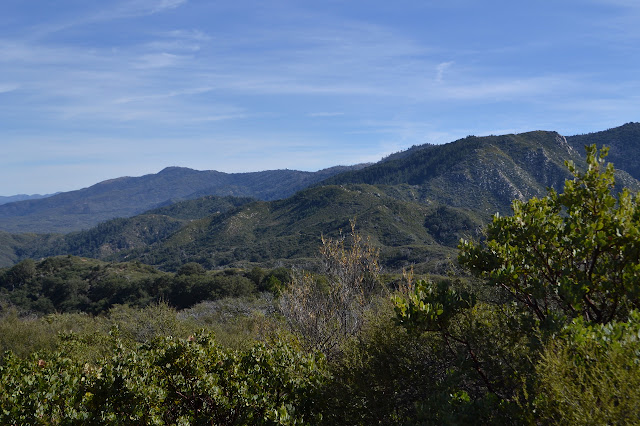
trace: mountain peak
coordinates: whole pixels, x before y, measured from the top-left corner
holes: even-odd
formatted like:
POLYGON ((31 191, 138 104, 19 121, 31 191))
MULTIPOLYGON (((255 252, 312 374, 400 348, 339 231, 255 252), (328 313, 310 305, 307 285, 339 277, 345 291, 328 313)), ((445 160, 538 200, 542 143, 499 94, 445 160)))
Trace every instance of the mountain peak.
POLYGON ((193 169, 185 167, 175 166, 168 166, 161 170, 158 174, 163 174, 181 172, 189 172, 198 171, 193 169))

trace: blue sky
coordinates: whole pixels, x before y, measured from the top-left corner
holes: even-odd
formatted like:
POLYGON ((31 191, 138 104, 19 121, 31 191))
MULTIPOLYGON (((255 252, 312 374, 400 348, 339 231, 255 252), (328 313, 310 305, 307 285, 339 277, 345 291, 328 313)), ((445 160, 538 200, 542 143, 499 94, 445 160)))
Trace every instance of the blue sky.
POLYGON ((334 165, 374 161, 390 153, 423 143, 446 143, 468 135, 500 134, 542 129, 569 135, 602 130, 640 119, 640 3, 636 0, 476 1, 468 0, 378 1, 342 0, 329 1, 81 0, 1 0, 0 11, 0 195, 76 190, 113 177, 144 175, 175 165, 198 169, 239 172, 281 168, 315 170, 334 165))

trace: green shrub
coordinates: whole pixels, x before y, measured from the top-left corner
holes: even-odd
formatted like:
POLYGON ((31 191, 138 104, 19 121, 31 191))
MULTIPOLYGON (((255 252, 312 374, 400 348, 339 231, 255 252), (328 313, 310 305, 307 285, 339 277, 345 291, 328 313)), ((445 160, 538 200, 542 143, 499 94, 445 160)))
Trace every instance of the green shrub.
POLYGON ((588 325, 582 320, 577 320, 565 330, 566 334, 549 342, 536 369, 539 380, 536 403, 542 422, 553 424, 640 424, 640 395, 637 391, 640 387, 640 313, 632 311, 627 322, 614 322, 604 325, 588 325))
POLYGON ((110 355, 102 365, 92 366, 61 352, 21 359, 8 352, 0 362, 0 423, 5 424, 218 424, 292 424, 304 421, 318 422, 313 403, 315 393, 326 377, 323 356, 314 354, 305 354, 289 344, 279 341, 270 346, 259 344, 242 351, 222 349, 210 334, 200 334, 186 339, 161 338, 129 351, 115 338, 110 355))

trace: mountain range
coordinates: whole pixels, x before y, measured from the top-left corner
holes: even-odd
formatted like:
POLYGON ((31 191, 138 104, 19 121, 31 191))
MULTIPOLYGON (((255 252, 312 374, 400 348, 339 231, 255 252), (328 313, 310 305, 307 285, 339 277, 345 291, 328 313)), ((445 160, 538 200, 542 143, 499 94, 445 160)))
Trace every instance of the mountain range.
POLYGON ((215 171, 200 171, 178 167, 166 168, 158 173, 137 177, 122 177, 101 182, 90 187, 74 191, 60 193, 46 198, 21 201, 0 205, 0 231, 19 233, 29 232, 42 233, 63 233, 87 229, 103 221, 120 217, 130 217, 154 208, 171 204, 178 201, 197 198, 207 195, 229 195, 267 200, 284 198, 310 185, 342 172, 362 168, 365 164, 352 166, 338 166, 314 172, 307 172, 292 170, 277 170, 248 173, 226 173, 215 171))
POLYGON ((19 195, 5 196, 0 196, 0 205, 19 201, 30 200, 40 199, 49 197, 56 194, 44 194, 46 195, 34 194, 30 195, 24 194, 17 194, 19 195))
POLYGON ((455 247, 461 237, 473 237, 494 213, 509 214, 511 200, 543 195, 550 186, 560 191, 565 180, 570 177, 564 161, 572 161, 580 167, 584 166, 584 145, 594 143, 611 147, 608 159, 616 165, 618 182, 637 191, 640 187, 640 163, 635 155, 640 149, 640 123, 629 123, 620 127, 596 133, 564 137, 555 132, 539 131, 498 136, 469 137, 443 145, 421 145, 390 156, 375 164, 325 170, 317 173, 281 171, 231 175, 174 168, 139 178, 122 178, 104 182, 84 190, 60 194, 41 200, 24 201, 0 206, 0 228, 14 230, 21 222, 43 220, 40 229, 46 230, 46 222, 58 225, 67 221, 71 230, 76 216, 99 217, 98 206, 111 205, 107 213, 130 212, 85 230, 59 235, 43 235, 0 233, 0 264, 7 265, 26 257, 39 258, 53 255, 68 254, 111 260, 134 260, 174 271, 186 262, 198 262, 207 268, 291 265, 307 262, 315 255, 322 235, 336 237, 349 229, 349 221, 355 220, 357 229, 380 249, 383 262, 391 271, 414 264, 422 271, 444 273, 456 253, 455 247), (61 211, 62 220, 54 215, 61 211))

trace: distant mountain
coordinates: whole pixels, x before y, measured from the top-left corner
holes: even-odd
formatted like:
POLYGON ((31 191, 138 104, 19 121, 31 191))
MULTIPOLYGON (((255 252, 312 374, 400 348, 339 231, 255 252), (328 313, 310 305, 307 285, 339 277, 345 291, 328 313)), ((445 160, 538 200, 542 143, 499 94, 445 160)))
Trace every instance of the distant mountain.
MULTIPOLYGON (((336 237, 349 230, 349 221, 355 218, 358 230, 380 249, 384 265, 392 270, 415 264, 418 270, 443 273, 457 253, 455 248, 460 238, 473 236, 495 212, 509 214, 512 200, 544 195, 548 187, 559 189, 570 176, 563 162, 572 161, 584 168, 584 148, 577 145, 622 140, 611 152, 610 159, 625 159, 631 167, 635 163, 623 155, 624 146, 640 146, 640 140, 635 135, 636 125, 632 124, 604 132, 567 138, 553 132, 537 131, 514 135, 469 137, 444 145, 427 145, 414 147, 407 152, 395 154, 371 166, 334 175, 287 198, 269 201, 254 201, 250 198, 208 197, 171 204, 128 219, 115 219, 88 230, 61 236, 0 235, 8 243, 5 259, 34 258, 66 253, 110 260, 136 260, 174 271, 186 262, 198 262, 208 268, 232 266, 241 267, 257 264, 268 266, 305 264, 316 254, 322 235, 336 237)), ((617 170, 619 185, 640 189, 640 183, 625 171, 617 170)))
MULTIPOLYGON (((584 165, 584 147, 577 148, 571 145, 567 139, 555 132, 536 131, 528 133, 481 137, 472 136, 443 145, 426 145, 422 147, 414 147, 409 155, 398 155, 394 158, 377 163, 364 169, 340 174, 323 181, 319 185, 351 184, 390 185, 407 184, 413 187, 418 201, 423 203, 436 202, 454 207, 467 208, 477 212, 487 218, 494 213, 509 214, 512 200, 517 199, 524 200, 545 194, 547 188, 561 189, 565 180, 571 176, 563 162, 572 160, 579 166, 584 165)), ((638 189, 640 184, 627 173, 620 170, 617 176, 622 185, 638 189)), ((636 142, 640 147, 640 138, 636 138, 636 142)), ((588 136, 582 141, 589 142, 588 136)))
MULTIPOLYGON (((122 259, 134 259, 172 269, 187 261, 196 261, 208 267, 217 267, 226 265, 241 266, 252 262, 287 261, 303 259, 316 253, 322 235, 336 236, 340 230, 348 230, 350 219, 356 218, 360 231, 379 247, 386 265, 394 268, 423 263, 422 268, 433 270, 436 264, 443 264, 448 256, 454 259, 459 238, 472 236, 494 213, 509 214, 512 200, 545 195, 550 187, 561 190, 566 179, 571 178, 564 161, 572 161, 580 167, 584 166, 584 147, 580 151, 568 143, 567 139, 555 132, 536 131, 521 134, 483 137, 471 136, 449 144, 414 147, 406 154, 398 154, 363 169, 339 174, 283 200, 248 204, 225 214, 192 222, 166 240, 145 249, 128 253, 122 259)), ((617 176, 620 184, 638 190, 640 183, 620 169, 617 176)))
POLYGON ((372 243, 381 249, 385 265, 393 269, 413 264, 429 264, 432 271, 439 262, 443 273, 446 258, 455 256, 454 248, 461 237, 467 237, 482 222, 471 212, 435 204, 428 206, 412 202, 412 188, 405 185, 391 187, 363 185, 319 187, 301 191, 287 199, 268 202, 232 197, 210 197, 182 202, 129 218, 112 219, 89 230, 64 235, 32 236, 17 251, 16 257, 40 258, 65 254, 115 261, 136 260, 170 270, 176 270, 184 263, 196 261, 209 268, 231 266, 294 264, 307 261, 316 254, 322 235, 336 237, 349 231, 350 220, 356 220, 358 231, 370 238, 372 243))
POLYGON ((10 196, 0 196, 0 205, 9 203, 14 202, 28 200, 40 199, 49 197, 56 194, 48 194, 44 195, 36 194, 31 195, 21 194, 10 196))
POLYGON ((106 220, 119 217, 130 217, 156 207, 168 205, 177 201, 196 198, 207 195, 251 197, 263 200, 273 200, 287 197, 304 188, 338 173, 363 167, 359 166, 340 166, 313 172, 306 172, 291 170, 279 170, 248 173, 236 173, 230 174, 214 171, 198 171, 186 168, 170 167, 158 173, 139 177, 123 177, 102 182, 85 189, 62 193, 43 199, 21 201, 0 205, 0 231, 19 233, 29 232, 40 233, 63 233, 86 229, 106 220))

